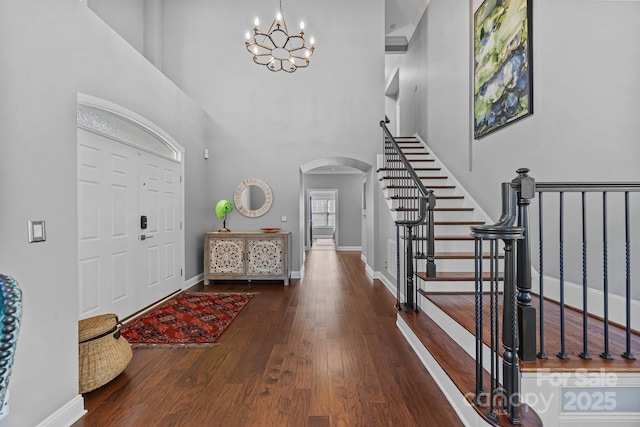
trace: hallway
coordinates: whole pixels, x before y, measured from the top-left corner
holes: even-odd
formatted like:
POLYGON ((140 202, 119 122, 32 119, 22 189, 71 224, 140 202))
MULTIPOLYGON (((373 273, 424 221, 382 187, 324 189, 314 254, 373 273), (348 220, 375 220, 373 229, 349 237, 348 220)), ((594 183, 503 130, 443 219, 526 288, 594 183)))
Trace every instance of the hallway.
POLYGON ((165 349, 135 350, 132 361, 123 374, 102 388, 85 395, 85 407, 89 412, 74 426, 277 426, 450 426, 462 425, 452 408, 395 326, 394 298, 381 282, 367 277, 359 252, 340 252, 320 250, 308 252, 305 279, 292 281, 289 288, 275 282, 197 285, 188 291, 220 292, 243 291, 258 293, 256 297, 223 335, 217 347, 205 349, 165 349))

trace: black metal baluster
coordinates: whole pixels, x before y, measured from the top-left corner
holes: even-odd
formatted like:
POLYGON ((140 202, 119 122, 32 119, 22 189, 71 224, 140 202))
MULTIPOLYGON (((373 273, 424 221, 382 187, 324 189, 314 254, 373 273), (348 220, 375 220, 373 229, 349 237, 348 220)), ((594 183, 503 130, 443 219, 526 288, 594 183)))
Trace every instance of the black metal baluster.
POLYGON ((559 192, 559 206, 560 210, 559 217, 559 259, 560 263, 559 267, 560 277, 560 321, 561 343, 561 350, 556 356, 564 360, 569 360, 565 350, 565 319, 564 312, 565 308, 564 301, 564 192, 559 192))
POLYGON ((498 360, 495 356, 499 354, 498 340, 499 332, 498 326, 496 323, 496 311, 498 294, 496 291, 496 269, 493 261, 495 244, 496 240, 489 240, 489 329, 491 333, 489 340, 491 348, 491 353, 490 366, 491 388, 488 418, 494 421, 498 421, 498 414, 495 407, 496 402, 496 398, 500 384, 497 379, 498 375, 498 367, 500 366, 498 360))
POLYGON ((537 357, 543 360, 548 360, 548 356, 545 352, 544 332, 545 328, 544 321, 544 281, 543 244, 544 240, 543 219, 543 194, 541 191, 539 194, 539 293, 540 308, 539 311, 539 324, 540 346, 540 350, 537 355, 537 357))
POLYGON ((437 270, 435 262, 435 240, 434 211, 436 204, 436 197, 433 190, 428 190, 428 207, 427 218, 428 224, 427 259, 427 276, 435 278, 437 273, 437 270))
POLYGON ((475 242, 475 294, 474 298, 475 306, 475 315, 476 359, 476 390, 474 402, 480 406, 483 404, 482 400, 485 395, 483 391, 483 315, 482 308, 483 304, 482 297, 483 288, 482 277, 483 273, 482 268, 482 262, 478 260, 482 253, 482 239, 476 237, 475 242))
POLYGON ((621 355, 630 360, 635 360, 634 356, 631 352, 631 276, 630 253, 630 232, 629 209, 629 193, 628 190, 625 194, 625 229, 626 269, 626 351, 621 355))
POLYGON ((396 225, 396 276, 397 288, 396 297, 397 295, 396 304, 396 309, 400 311, 401 305, 400 301, 401 273, 400 246, 400 226, 396 225))
MULTIPOLYGON (((496 401, 496 397, 495 397, 500 390, 500 372, 499 368, 500 358, 500 351, 499 332, 500 328, 499 313, 499 240, 496 239, 491 241, 492 243, 490 258, 490 263, 492 263, 492 279, 494 299, 493 300, 494 307, 493 312, 493 317, 495 340, 493 346, 492 352, 494 360, 493 363, 495 367, 494 383, 492 388, 494 391, 494 396, 493 400, 496 401)), ((506 403, 503 395, 503 400, 502 404, 504 408, 506 403)))
POLYGON ((414 302, 413 298, 414 294, 414 285, 412 255, 413 250, 412 249, 413 241, 412 230, 412 226, 407 226, 407 233, 408 233, 406 249, 407 277, 407 303, 405 307, 405 312, 409 312, 410 309, 414 308, 414 302))
POLYGON ((603 281, 604 303, 604 350, 599 356, 610 361, 613 359, 609 351, 609 314, 608 293, 609 295, 608 286, 608 259, 607 226, 607 193, 603 191, 603 281))
POLYGON ((516 280, 516 265, 514 251, 514 240, 509 239, 505 239, 505 252, 503 318, 503 332, 502 337, 504 349, 503 356, 503 383, 505 387, 506 397, 506 408, 509 415, 509 419, 512 424, 520 424, 519 414, 520 398, 520 381, 518 355, 518 338, 516 280))
POLYGON ((588 352, 588 314, 587 297, 588 293, 587 270, 587 236, 586 213, 586 192, 582 191, 582 237, 583 241, 582 246, 583 282, 583 350, 578 356, 588 361, 592 359, 588 352))

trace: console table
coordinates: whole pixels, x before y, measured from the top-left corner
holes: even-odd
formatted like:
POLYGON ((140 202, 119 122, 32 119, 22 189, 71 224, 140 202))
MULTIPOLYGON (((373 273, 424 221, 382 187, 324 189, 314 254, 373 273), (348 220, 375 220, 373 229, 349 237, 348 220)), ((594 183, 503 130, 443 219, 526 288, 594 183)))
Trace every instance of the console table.
POLYGON ((285 285, 289 285, 290 267, 290 232, 277 231, 279 232, 211 232, 205 234, 204 245, 204 274, 205 284, 212 280, 283 280, 285 285))

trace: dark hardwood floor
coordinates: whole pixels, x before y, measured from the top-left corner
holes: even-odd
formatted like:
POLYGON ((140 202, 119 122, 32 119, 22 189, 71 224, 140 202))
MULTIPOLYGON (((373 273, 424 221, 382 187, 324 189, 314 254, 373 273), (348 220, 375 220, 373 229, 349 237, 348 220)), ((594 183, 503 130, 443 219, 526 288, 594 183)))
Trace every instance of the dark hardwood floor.
POLYGON ((122 374, 102 388, 84 395, 87 413, 75 426, 314 426, 456 426, 462 424, 444 396, 396 327, 395 300, 381 282, 368 278, 358 252, 311 251, 306 262, 306 273, 303 280, 292 280, 290 287, 263 282, 197 285, 189 291, 249 291, 258 294, 223 335, 217 347, 202 349, 156 349, 134 350, 133 360, 122 374))

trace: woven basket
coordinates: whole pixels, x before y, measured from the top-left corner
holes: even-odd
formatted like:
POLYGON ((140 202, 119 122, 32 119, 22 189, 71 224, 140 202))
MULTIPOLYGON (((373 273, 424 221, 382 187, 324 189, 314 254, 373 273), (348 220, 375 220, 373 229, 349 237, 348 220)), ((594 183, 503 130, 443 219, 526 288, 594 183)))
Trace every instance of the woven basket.
POLYGON ((117 316, 112 313, 79 320, 79 390, 81 394, 94 390, 109 382, 124 370, 132 358, 132 352, 130 344, 121 335, 117 316))

